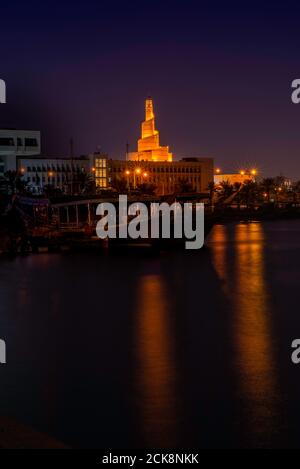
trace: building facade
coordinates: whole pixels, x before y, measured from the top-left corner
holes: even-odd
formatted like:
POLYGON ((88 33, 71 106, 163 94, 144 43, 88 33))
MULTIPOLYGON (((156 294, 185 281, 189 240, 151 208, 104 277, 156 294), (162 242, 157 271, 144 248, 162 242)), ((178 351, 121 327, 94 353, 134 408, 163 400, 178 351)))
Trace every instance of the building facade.
POLYGON ((214 177, 213 158, 184 158, 175 162, 168 146, 160 146, 159 133, 155 127, 155 119, 152 98, 147 98, 145 104, 145 119, 141 127, 141 137, 137 143, 137 152, 129 153, 125 160, 115 160, 98 152, 87 157, 75 158, 45 158, 40 156, 41 150, 40 131, 0 130, 0 176, 9 170, 18 171, 23 177, 29 190, 33 193, 42 193, 47 185, 62 191, 73 194, 81 192, 85 180, 90 177, 98 190, 114 189, 118 191, 143 189, 147 186, 158 195, 163 195, 192 191, 199 193, 209 193, 209 183, 213 181, 214 177))
POLYGON ((95 180, 97 189, 110 189, 121 190, 129 189, 134 190, 145 184, 153 186, 154 190, 157 195, 163 195, 172 194, 179 191, 183 191, 184 187, 188 188, 199 193, 209 193, 208 185, 213 181, 213 159, 209 158, 184 158, 180 161, 166 162, 113 160, 104 155, 96 154, 93 157, 95 172, 95 180))
POLYGON ((226 182, 232 185, 237 184, 243 184, 247 181, 252 180, 250 181, 255 181, 256 177, 256 170, 251 170, 253 171, 242 171, 239 173, 223 173, 217 172, 214 176, 214 181, 216 185, 220 185, 222 182, 226 182))
POLYGON ((114 160, 109 160, 108 165, 109 171, 110 183, 113 187, 117 185, 120 179, 126 180, 127 186, 134 189, 138 188, 141 184, 146 184, 154 186, 155 194, 160 195, 171 194, 178 191, 184 191, 184 187, 189 188, 196 192, 207 192, 209 183, 213 177, 213 160, 208 158, 185 158, 179 161, 165 162, 141 161, 137 162, 114 160))
POLYGON ((17 168, 17 159, 20 157, 40 155, 41 151, 41 140, 39 131, 38 131, 7 129, 0 129, 0 177, 4 175, 8 171, 15 171, 17 168))
POLYGON ((92 174, 93 172, 90 160, 88 157, 75 158, 54 158, 22 157, 17 159, 17 166, 19 171, 23 176, 24 180, 32 193, 41 193, 46 186, 51 186, 64 192, 69 193, 78 191, 78 184, 84 184, 84 177, 81 175, 92 174))
POLYGON ((138 150, 135 152, 128 153, 126 160, 114 160, 98 153, 91 155, 94 161, 96 186, 100 189, 112 188, 118 191, 129 189, 138 189, 143 185, 151 185, 157 195, 163 195, 192 190, 199 193, 207 193, 209 184, 214 178, 213 158, 184 158, 178 161, 174 161, 168 146, 160 146, 159 137, 159 133, 155 127, 155 119, 153 107, 153 102, 151 98, 147 98, 145 102, 145 120, 141 125, 141 137, 137 143, 138 150))

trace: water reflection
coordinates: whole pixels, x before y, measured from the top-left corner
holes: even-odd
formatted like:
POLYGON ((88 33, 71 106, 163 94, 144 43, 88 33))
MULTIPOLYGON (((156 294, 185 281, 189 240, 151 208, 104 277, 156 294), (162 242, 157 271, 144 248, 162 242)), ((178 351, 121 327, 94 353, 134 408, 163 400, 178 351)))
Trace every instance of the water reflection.
POLYGON ((163 278, 158 274, 151 274, 141 275, 138 287, 138 306, 136 310, 136 318, 137 328, 136 332, 137 344, 138 372, 138 410, 141 420, 140 425, 142 429, 144 442, 147 446, 158 447, 168 447, 175 446, 177 441, 176 418, 176 373, 171 318, 171 311, 170 304, 167 300, 166 288, 163 278))
POLYGON ((240 427, 242 443, 247 445, 266 446, 275 441, 275 432, 278 428, 279 408, 278 383, 276 373, 276 359, 273 352, 271 314, 264 258, 264 233, 262 225, 258 223, 238 224, 233 227, 216 226, 212 234, 211 244, 215 268, 220 276, 225 282, 224 289, 232 306, 232 330, 235 361, 234 368, 237 374, 237 413, 242 416, 243 428, 240 427), (233 237, 234 245, 229 242, 233 237), (230 263, 225 259, 231 259, 230 263))

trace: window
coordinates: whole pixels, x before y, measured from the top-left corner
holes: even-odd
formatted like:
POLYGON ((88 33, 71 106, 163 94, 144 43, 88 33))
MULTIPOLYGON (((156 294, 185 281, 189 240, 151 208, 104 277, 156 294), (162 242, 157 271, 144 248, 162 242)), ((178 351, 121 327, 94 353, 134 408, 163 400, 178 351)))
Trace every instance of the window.
POLYGON ((0 146, 14 146, 14 139, 12 138, 0 138, 0 146))
POLYGON ((21 137, 20 139, 18 136, 17 141, 17 146, 23 146, 23 142, 21 137))
POLYGON ((25 138, 25 146, 28 147, 36 147, 38 146, 37 139, 33 138, 25 138))
MULTIPOLYGON (((102 188, 103 189, 107 188, 107 160, 104 158, 96 158, 95 161, 95 178, 96 186, 101 189, 102 188)), ((113 172, 121 172, 121 167, 115 168, 117 167, 113 167, 113 172)))

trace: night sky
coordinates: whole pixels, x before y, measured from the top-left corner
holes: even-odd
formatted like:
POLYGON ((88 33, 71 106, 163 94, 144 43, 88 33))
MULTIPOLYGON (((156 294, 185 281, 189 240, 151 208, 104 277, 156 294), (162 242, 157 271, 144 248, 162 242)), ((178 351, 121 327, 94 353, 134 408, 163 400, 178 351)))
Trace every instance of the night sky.
POLYGON ((130 142, 130 149, 134 151, 144 115, 144 98, 149 95, 153 96, 158 128, 161 133, 161 144, 169 145, 176 158, 187 156, 211 156, 223 170, 236 170, 246 165, 258 167, 264 176, 282 174, 300 180, 300 105, 291 104, 291 83, 294 78, 300 78, 300 8, 296 2, 204 2, 132 1, 128 2, 98 1, 57 2, 51 1, 28 2, 11 0, 1 4, 0 53, 0 77, 7 82, 7 105, 0 105, 0 127, 28 128, 41 130, 44 156, 63 156, 69 154, 69 138, 73 136, 75 155, 86 154, 100 148, 114 158, 124 158, 126 141, 130 142))

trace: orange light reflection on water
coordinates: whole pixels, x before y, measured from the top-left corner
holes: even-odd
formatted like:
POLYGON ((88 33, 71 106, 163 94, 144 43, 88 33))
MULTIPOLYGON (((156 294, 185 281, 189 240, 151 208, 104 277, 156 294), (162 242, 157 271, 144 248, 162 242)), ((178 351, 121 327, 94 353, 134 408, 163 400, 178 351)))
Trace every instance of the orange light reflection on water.
POLYGON ((265 241, 263 226, 258 223, 237 224, 231 234, 230 228, 219 225, 215 226, 211 238, 211 245, 214 265, 219 276, 225 282, 224 291, 230 303, 233 314, 231 327, 235 357, 234 369, 237 374, 237 384, 238 394, 237 399, 238 413, 244 423, 242 431, 246 436, 248 442, 253 438, 263 446, 268 444, 268 440, 274 437, 274 433, 278 427, 279 409, 280 403, 272 338, 271 310, 266 276, 264 255, 265 241))
POLYGON ((153 447, 170 447, 176 444, 177 437, 176 432, 176 372, 171 322, 170 311, 164 284, 162 278, 158 275, 142 275, 138 287, 137 329, 138 383, 138 393, 139 399, 138 404, 142 430, 145 443, 151 442, 153 447))

